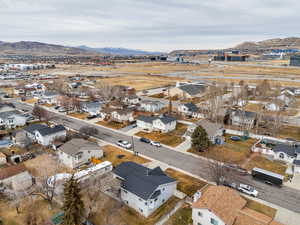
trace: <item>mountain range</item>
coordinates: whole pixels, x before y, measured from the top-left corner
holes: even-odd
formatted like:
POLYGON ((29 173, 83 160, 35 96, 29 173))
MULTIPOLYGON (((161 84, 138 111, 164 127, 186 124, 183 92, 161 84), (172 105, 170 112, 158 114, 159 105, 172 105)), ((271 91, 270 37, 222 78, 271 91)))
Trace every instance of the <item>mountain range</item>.
POLYGON ((165 53, 159 52, 152 52, 140 50, 124 48, 112 48, 108 47, 102 48, 94 48, 83 45, 76 48, 78 48, 90 51, 97 52, 105 54, 120 55, 125 56, 129 56, 146 55, 160 55, 165 53))

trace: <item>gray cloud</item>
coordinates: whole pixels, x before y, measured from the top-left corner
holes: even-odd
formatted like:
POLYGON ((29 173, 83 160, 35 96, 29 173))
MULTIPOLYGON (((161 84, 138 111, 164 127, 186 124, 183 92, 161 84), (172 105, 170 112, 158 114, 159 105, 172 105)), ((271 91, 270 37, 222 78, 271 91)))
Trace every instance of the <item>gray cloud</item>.
POLYGON ((298 21, 300 21, 300 3, 296 0, 253 0, 249 1, 231 0, 216 0, 212 1, 206 0, 126 0, 43 0, 0 0, 0 40, 9 41, 30 40, 71 45, 78 45, 85 44, 97 47, 108 46, 138 48, 149 50, 167 50, 187 48, 193 49, 200 48, 210 48, 229 47, 242 41, 259 40, 266 38, 294 36, 300 35, 298 21))

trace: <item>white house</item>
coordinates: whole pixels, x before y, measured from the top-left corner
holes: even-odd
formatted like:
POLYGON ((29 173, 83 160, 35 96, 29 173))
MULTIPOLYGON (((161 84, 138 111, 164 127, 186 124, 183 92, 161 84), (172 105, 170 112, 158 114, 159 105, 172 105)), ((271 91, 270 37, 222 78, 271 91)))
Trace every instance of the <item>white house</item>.
POLYGON ((121 109, 115 109, 117 110, 113 110, 110 114, 110 118, 113 122, 114 121, 121 123, 126 122, 130 122, 134 121, 133 115, 133 111, 128 109, 124 109, 120 110, 121 109))
POLYGON ((19 126, 23 126, 26 124, 27 118, 20 113, 19 111, 15 110, 11 111, 5 111, 0 113, 0 127, 5 128, 14 128, 19 126))
POLYGON ((177 121, 175 118, 167 116, 160 117, 144 116, 139 116, 136 121, 137 126, 140 128, 150 131, 159 131, 163 133, 169 132, 174 130, 176 129, 177 121))
POLYGON ((18 191, 27 189, 31 187, 33 183, 33 181, 32 177, 29 173, 26 168, 23 164, 20 164, 12 166, 6 167, 0 169, 0 184, 5 187, 11 187, 13 190, 18 191))
POLYGON ((48 146, 51 145, 54 140, 59 139, 65 139, 66 137, 66 132, 67 134, 65 127, 61 125, 58 125, 53 127, 49 127, 45 125, 41 124, 33 124, 24 128, 25 131, 27 136, 32 140, 44 146, 48 146))
POLYGON ((92 158, 101 158, 103 155, 103 151, 97 143, 82 139, 77 139, 75 138, 62 145, 62 146, 58 148, 57 153, 59 160, 65 165, 73 169, 81 166, 87 163, 89 163, 92 158))
POLYGON ((50 104, 57 104, 57 99, 59 95, 57 92, 51 91, 45 91, 41 97, 40 100, 45 103, 50 104))
POLYGON ((143 100, 142 102, 141 100, 140 106, 141 110, 147 112, 157 112, 161 110, 164 106, 164 104, 163 103, 159 101, 143 100))
POLYGON ((194 118, 201 118, 203 115, 199 112, 199 108, 194 104, 192 103, 185 103, 183 104, 179 104, 177 108, 177 110, 180 114, 193 117, 194 118))
POLYGON ((127 95, 129 96, 125 96, 122 101, 126 104, 129 105, 135 105, 139 103, 140 102, 140 98, 136 95, 127 95))
POLYGON ((100 114, 102 108, 102 104, 99 102, 87 102, 82 104, 82 111, 89 113, 91 115, 96 115, 100 114))
POLYGON ((134 209, 138 212, 145 217, 147 217, 150 215, 170 198, 172 197, 177 187, 177 183, 175 179, 169 177, 162 171, 160 167, 157 167, 153 169, 150 169, 139 164, 132 162, 124 162, 116 167, 113 171, 117 179, 121 180, 120 195, 121 193, 121 200, 130 207, 134 209))

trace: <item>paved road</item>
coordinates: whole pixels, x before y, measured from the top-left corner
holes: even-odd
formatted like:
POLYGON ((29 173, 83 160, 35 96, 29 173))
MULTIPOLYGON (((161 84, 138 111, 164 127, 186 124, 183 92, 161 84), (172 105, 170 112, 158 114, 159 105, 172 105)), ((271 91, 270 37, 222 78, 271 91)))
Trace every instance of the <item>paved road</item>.
MULTIPOLYGON (((93 126, 99 131, 98 138, 110 143, 116 143, 118 139, 126 140, 131 142, 134 141, 134 149, 140 153, 147 156, 162 162, 199 176, 209 181, 209 168, 206 160, 199 158, 164 147, 158 148, 145 143, 140 142, 137 138, 132 138, 132 137, 110 129, 104 128, 82 121, 68 117, 64 115, 52 112, 54 116, 53 121, 64 125, 72 129, 77 130, 86 125, 93 126)), ((243 176, 245 177, 240 177, 238 181, 254 186, 259 192, 259 198, 295 212, 300 213, 300 191, 292 188, 286 187, 279 188, 267 185, 259 181, 253 180, 251 176, 243 176)), ((17 108, 31 110, 32 106, 16 103, 17 108)))

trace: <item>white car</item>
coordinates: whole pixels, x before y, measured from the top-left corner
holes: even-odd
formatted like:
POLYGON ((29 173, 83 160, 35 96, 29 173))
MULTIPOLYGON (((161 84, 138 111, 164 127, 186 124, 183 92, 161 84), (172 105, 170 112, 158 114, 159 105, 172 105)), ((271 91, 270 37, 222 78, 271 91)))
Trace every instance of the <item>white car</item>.
POLYGON ((132 148, 132 144, 127 141, 121 140, 120 139, 117 143, 118 146, 128 149, 131 149, 132 148))
POLYGON ((253 197, 257 197, 258 193, 258 191, 251 186, 245 184, 241 184, 237 187, 237 191, 238 190, 243 193, 247 194, 253 197))
POLYGON ((161 147, 161 144, 159 142, 151 141, 150 144, 157 147, 161 147))

